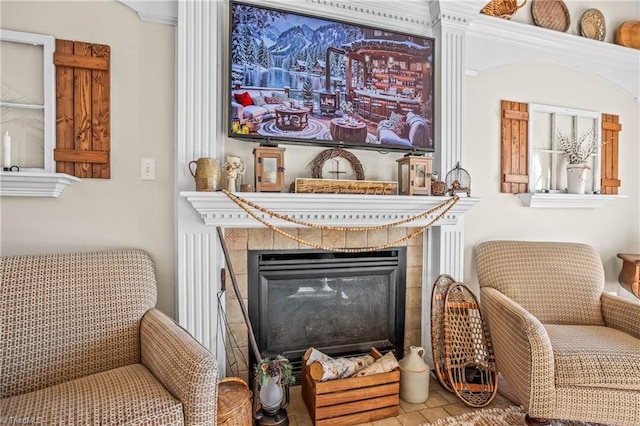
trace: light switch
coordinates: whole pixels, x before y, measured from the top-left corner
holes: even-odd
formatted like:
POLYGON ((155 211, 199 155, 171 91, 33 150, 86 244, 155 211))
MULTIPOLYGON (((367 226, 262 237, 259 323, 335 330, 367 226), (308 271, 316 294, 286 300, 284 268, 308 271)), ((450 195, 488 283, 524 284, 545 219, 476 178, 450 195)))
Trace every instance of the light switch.
POLYGON ((155 180, 155 160, 152 158, 141 158, 141 180, 155 180))

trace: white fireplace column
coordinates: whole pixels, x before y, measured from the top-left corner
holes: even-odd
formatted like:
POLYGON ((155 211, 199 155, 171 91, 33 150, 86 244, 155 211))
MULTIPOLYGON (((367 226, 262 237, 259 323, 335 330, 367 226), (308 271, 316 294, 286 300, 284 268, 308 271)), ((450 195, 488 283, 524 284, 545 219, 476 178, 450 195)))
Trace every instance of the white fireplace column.
MULTIPOLYGON (((446 174, 460 161, 463 168, 462 158, 464 143, 463 126, 465 63, 465 44, 466 32, 472 17, 483 5, 475 6, 476 1, 460 2, 429 1, 429 8, 431 17, 433 36, 436 41, 436 68, 435 81, 436 93, 434 113, 436 120, 435 132, 436 152, 434 169, 438 171, 442 180, 446 179, 446 174)), ((424 259, 426 266, 423 270, 422 325, 422 343, 426 350, 428 362, 433 366, 430 329, 431 325, 430 316, 424 311, 430 307, 432 284, 439 275, 445 273, 460 281, 464 281, 464 216, 455 225, 432 228, 425 236, 423 243, 425 248, 424 259)))
POLYGON ((188 162, 203 157, 222 158, 221 117, 225 106, 220 103, 222 88, 221 78, 223 74, 221 56, 223 41, 220 37, 224 13, 222 1, 178 1, 177 47, 176 112, 176 154, 175 173, 176 195, 176 280, 176 317, 179 323, 193 334, 195 338, 214 353, 222 366, 225 362, 224 339, 218 329, 218 308, 216 295, 220 289, 220 271, 223 266, 223 255, 219 246, 215 227, 206 226, 192 207, 179 193, 194 188, 194 180, 188 169, 188 162))

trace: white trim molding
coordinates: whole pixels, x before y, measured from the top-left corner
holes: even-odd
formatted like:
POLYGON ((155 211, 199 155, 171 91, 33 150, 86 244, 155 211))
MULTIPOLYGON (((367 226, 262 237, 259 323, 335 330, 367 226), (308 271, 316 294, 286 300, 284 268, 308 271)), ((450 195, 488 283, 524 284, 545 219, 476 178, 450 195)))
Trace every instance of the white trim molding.
POLYGON ((581 209, 594 208, 599 208, 614 200, 628 197, 625 195, 585 194, 550 193, 522 193, 516 194, 525 207, 538 208, 552 208, 556 209, 563 208, 581 209))
POLYGON ((0 196, 44 197, 51 197, 58 198, 66 188, 69 185, 73 182, 80 182, 81 178, 62 173, 24 172, 8 172, 0 171, 0 196))

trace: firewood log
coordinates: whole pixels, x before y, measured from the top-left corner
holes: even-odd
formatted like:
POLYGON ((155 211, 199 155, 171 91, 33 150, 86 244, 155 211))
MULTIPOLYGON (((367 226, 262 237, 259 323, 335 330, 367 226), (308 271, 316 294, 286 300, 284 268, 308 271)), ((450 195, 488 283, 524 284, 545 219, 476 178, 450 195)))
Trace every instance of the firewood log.
POLYGON ((313 379, 320 381, 325 381, 334 379, 351 377, 355 373, 365 367, 373 364, 374 358, 370 355, 363 355, 363 356, 344 358, 338 358, 327 360, 314 361, 310 366, 310 374, 313 379))
POLYGON ((372 364, 362 369, 355 373, 354 377, 359 377, 381 373, 389 372, 399 367, 398 361, 395 357, 392 352, 388 352, 388 353, 377 360, 372 364))

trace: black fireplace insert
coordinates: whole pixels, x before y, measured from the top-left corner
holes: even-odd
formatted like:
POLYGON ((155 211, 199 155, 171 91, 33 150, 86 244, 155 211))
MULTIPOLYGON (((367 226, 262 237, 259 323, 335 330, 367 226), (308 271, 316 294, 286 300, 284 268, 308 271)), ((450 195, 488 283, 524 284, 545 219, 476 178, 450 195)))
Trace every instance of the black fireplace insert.
MULTIPOLYGON (((396 247, 375 252, 341 253, 312 250, 252 250, 248 251, 248 311, 258 345, 263 356, 285 355, 290 361, 299 380, 302 356, 309 347, 313 347, 331 356, 346 356, 368 354, 371 347, 375 347, 384 353, 390 351, 401 353, 404 343, 406 269, 406 247, 396 247)), ((250 351, 250 367, 255 364, 254 354, 250 351)))

